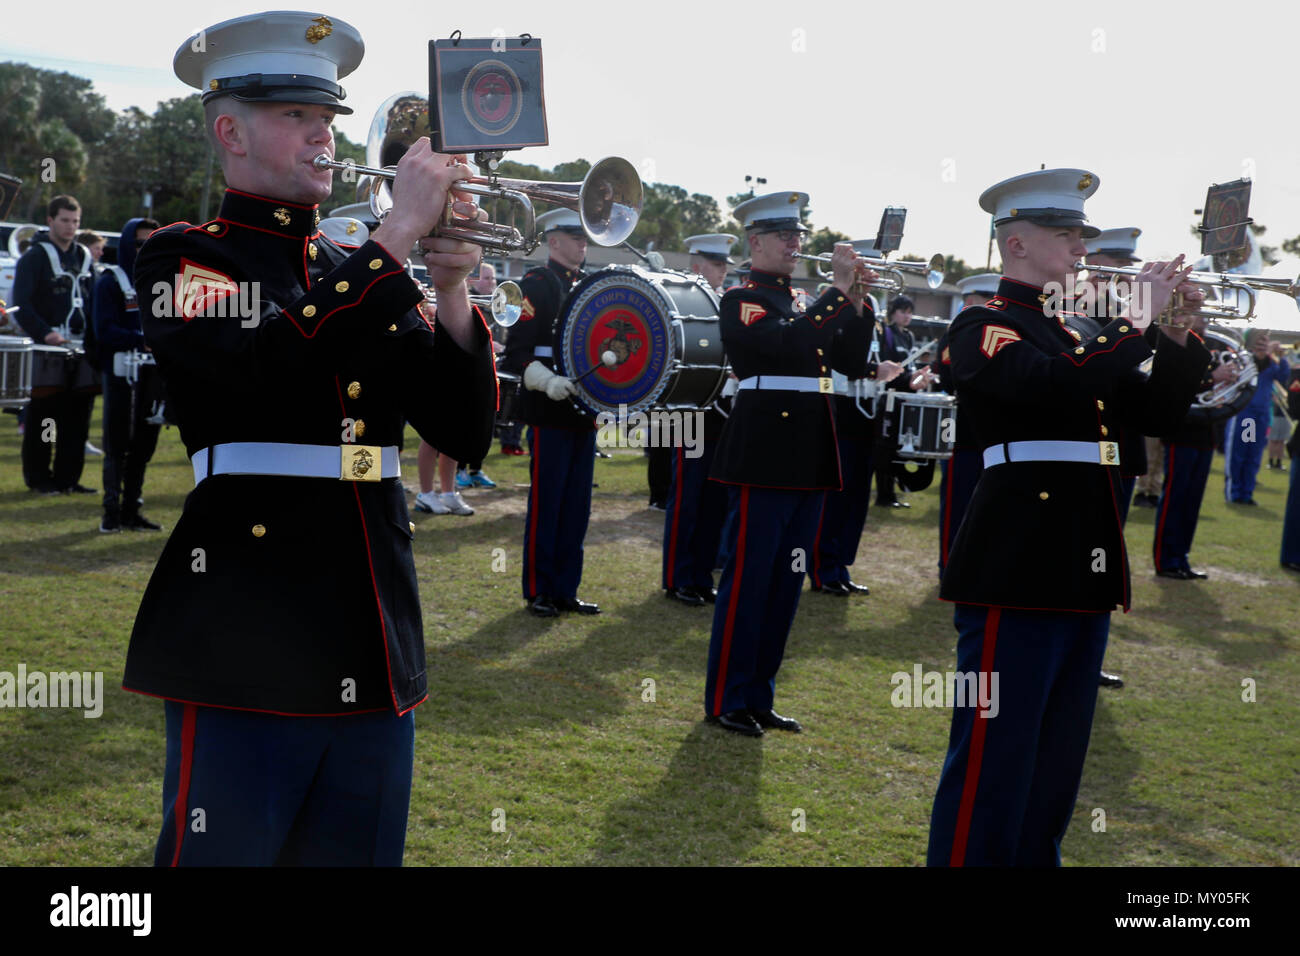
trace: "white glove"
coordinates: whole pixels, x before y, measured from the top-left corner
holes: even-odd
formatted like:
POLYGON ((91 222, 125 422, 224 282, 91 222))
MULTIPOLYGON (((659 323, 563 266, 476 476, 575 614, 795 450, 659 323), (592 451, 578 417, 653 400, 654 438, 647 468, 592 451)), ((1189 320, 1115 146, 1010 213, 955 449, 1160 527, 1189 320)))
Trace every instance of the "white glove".
POLYGON ((554 373, 546 384, 545 391, 548 397, 555 401, 561 401, 576 394, 576 387, 571 379, 554 373))
POLYGON ((541 362, 535 360, 526 367, 523 381, 527 389, 543 392, 552 400, 560 401, 577 393, 573 381, 557 374, 544 366, 541 362))

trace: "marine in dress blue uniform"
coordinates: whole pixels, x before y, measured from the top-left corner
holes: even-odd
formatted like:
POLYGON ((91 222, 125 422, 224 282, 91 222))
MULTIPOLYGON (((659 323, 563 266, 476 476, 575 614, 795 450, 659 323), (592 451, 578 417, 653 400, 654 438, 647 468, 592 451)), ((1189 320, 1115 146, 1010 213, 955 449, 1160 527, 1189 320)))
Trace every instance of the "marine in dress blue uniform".
MULTIPOLYGON (((853 581, 848 570, 855 562, 868 511, 876 422, 865 414, 879 405, 882 388, 902 371, 899 364, 885 361, 881 354, 885 333, 884 324, 873 315, 865 350, 855 355, 845 345, 846 333, 843 328, 836 332, 831 351, 832 379, 835 392, 837 447, 842 475, 842 488, 825 492, 808 574, 811 590, 840 597, 869 593, 869 586, 853 581)), ((882 258, 869 239, 851 242, 856 253, 867 258, 882 258)))
POLYGON ((851 355, 864 356, 872 315, 863 316, 851 293, 854 257, 848 244, 837 246, 837 282, 803 312, 798 312, 790 280, 803 228, 799 214, 809 198, 802 192, 781 192, 750 199, 736 207, 735 215, 747 232, 754 260, 748 283, 723 295, 719 323, 727 356, 740 382, 736 402, 719 440, 710 477, 728 486, 727 557, 718 590, 709 651, 704 703, 706 716, 732 732, 759 737, 765 727, 797 731, 800 723, 773 710, 775 684, 812 549, 823 492, 840 488, 842 478, 837 454, 830 355, 837 331, 844 330, 843 348, 851 355))
MULTIPOLYGON (((1119 455, 1108 432, 1122 419, 1145 429, 1184 415, 1209 358, 1202 343, 1175 330, 1161 335, 1149 379, 1136 368, 1152 351, 1133 317, 1110 321, 1095 335, 1077 343, 1054 308, 1047 282, 1064 283, 1092 230, 1083 217, 1083 200, 1098 188, 1095 175, 1079 169, 1055 169, 1015 177, 986 190, 979 203, 994 216, 1005 273, 996 296, 984 306, 964 310, 950 328, 950 359, 962 414, 970 417, 986 466, 959 531, 941 585, 941 598, 955 603, 958 673, 999 673, 999 710, 954 707, 949 744, 932 812, 928 857, 930 865, 1055 865, 1070 818, 1086 752, 1110 610, 1129 604, 1129 573, 1118 511, 1119 455)), ((1152 264, 1154 305, 1161 309, 1179 277, 1173 265, 1152 264)))
MULTIPOLYGON (((728 385, 713 406, 700 412, 703 429, 696 455, 678 439, 667 450, 671 457, 671 475, 665 509, 661 586, 667 596, 689 606, 699 606, 716 601, 713 573, 717 563, 719 544, 727 509, 725 486, 707 480, 717 442, 732 405, 734 378, 728 378, 728 385)), ((718 294, 722 294, 728 265, 735 263, 728 254, 737 237, 730 234, 706 234, 688 237, 685 241, 692 271, 702 276, 718 294)))
POLYGON ((584 557, 583 543, 589 520, 596 445, 596 418, 570 401, 575 389, 570 380, 553 372, 561 307, 571 287, 581 279, 587 239, 577 212, 559 208, 538 217, 538 227, 547 239, 550 255, 547 266, 531 270, 520 282, 523 299, 521 318, 511 329, 502 363, 503 370, 522 375, 524 388, 521 394, 523 420, 528 424, 531 486, 526 511, 521 591, 531 613, 548 618, 566 610, 587 614, 599 613, 599 605, 579 599, 584 557))
POLYGON ((317 232, 317 208, 307 197, 327 197, 332 179, 310 165, 313 154, 332 151, 330 122, 344 107, 338 79, 356 67, 363 51, 359 35, 347 23, 310 13, 275 12, 229 20, 182 44, 173 64, 180 79, 205 91, 205 107, 229 187, 212 222, 174 224, 154 234, 139 252, 135 272, 146 341, 153 349, 196 479, 143 597, 127 652, 124 688, 165 700, 167 749, 163 788, 164 821, 154 858, 159 865, 399 864, 402 858, 413 761, 413 709, 429 696, 410 522, 397 460, 405 422, 457 458, 481 455, 490 440, 495 384, 487 322, 454 294, 479 256, 475 248, 440 238, 425 257, 446 301, 432 322, 415 308, 424 299, 399 260, 437 220, 449 181, 470 175, 464 164, 451 169, 420 139, 398 164, 397 205, 375 236, 350 253, 317 232), (238 187, 256 182, 269 196, 238 187))
MULTIPOLYGON (((1129 267, 1141 261, 1136 252, 1136 244, 1142 229, 1127 226, 1102 230, 1098 236, 1085 240, 1086 262, 1091 265, 1114 267, 1129 267)), ((1145 436, 1135 433, 1132 429, 1119 426, 1116 439, 1120 450, 1122 482, 1119 501, 1121 522, 1125 524, 1132 499, 1134 486, 1138 478, 1148 471, 1145 436)), ((1111 309, 1108 315, 1118 315, 1121 309, 1118 303, 1112 302, 1108 292, 1108 277, 1099 276, 1095 283, 1098 302, 1108 302, 1111 309)))
MULTIPOLYGON (((978 445, 969 417, 963 415, 959 406, 956 411, 953 457, 940 462, 939 570, 941 577, 954 540, 983 469, 982 450, 978 445)), ((997 273, 985 273, 967 277, 956 283, 963 297, 962 308, 981 306, 996 295, 1001 276, 997 273)), ((937 342, 939 387, 945 394, 956 395, 956 388, 952 378, 948 331, 937 342)))

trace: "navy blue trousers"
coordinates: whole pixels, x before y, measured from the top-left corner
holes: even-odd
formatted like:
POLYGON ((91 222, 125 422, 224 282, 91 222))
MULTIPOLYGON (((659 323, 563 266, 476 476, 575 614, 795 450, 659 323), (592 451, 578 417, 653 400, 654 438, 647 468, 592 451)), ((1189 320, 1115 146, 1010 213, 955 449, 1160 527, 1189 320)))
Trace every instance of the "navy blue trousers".
POLYGON ((954 707, 948 749, 932 812, 927 861, 930 866, 1059 866, 1059 849, 1071 817, 1083 769, 1098 689, 1097 677, 1105 649, 1110 613, 1086 614, 958 605, 953 618, 958 632, 957 671, 997 673, 996 715, 986 719, 979 707, 954 707))
POLYGON ((1157 507, 1153 549, 1153 559, 1156 570, 1190 569, 1189 556, 1214 453, 1213 448, 1165 444, 1164 484, 1157 507))
POLYGON ((715 444, 701 443, 702 454, 694 458, 689 457, 680 445, 672 449, 671 482, 667 498, 664 531, 661 587, 665 589, 677 587, 704 590, 713 589, 713 570, 716 566, 720 540, 728 506, 726 486, 706 479, 713 459, 715 444))
POLYGON ((1300 563, 1300 482, 1297 478, 1297 474, 1300 470, 1300 457, 1290 459, 1289 489, 1285 508, 1281 548, 1280 561, 1290 563, 1300 563))
POLYGON ((590 516, 596 437, 595 431, 531 426, 528 431, 531 459, 531 485, 526 515, 522 569, 522 588, 525 601, 542 594, 556 599, 575 599, 582 577, 584 554, 583 544, 590 516))
POLYGON ((711 634, 705 694, 705 714, 715 715, 741 709, 767 710, 773 707, 775 681, 802 589, 822 501, 823 491, 779 490, 743 485, 729 487, 729 556, 720 581, 711 634))
POLYGON ((1138 476, 1122 476, 1120 486, 1120 498, 1118 506, 1121 527, 1125 526, 1131 503, 1134 485, 1138 476))
POLYGON ((1225 499, 1230 502, 1244 502, 1252 498, 1263 456, 1269 419, 1267 407, 1257 411, 1249 406, 1228 422, 1224 434, 1225 499))
POLYGON ((319 717, 298 717, 210 707, 166 701, 166 761, 163 788, 163 825, 155 853, 155 866, 234 866, 398 866, 402 863, 413 767, 414 713, 398 717, 391 712, 319 717))
POLYGON ((838 438, 843 485, 842 490, 825 492, 808 576, 814 587, 821 588, 830 583, 850 581, 848 567, 854 564, 868 512, 872 465, 873 441, 843 438, 838 438))
POLYGON ((983 455, 980 449, 960 449, 955 451, 951 459, 940 462, 941 473, 939 529, 940 541, 939 566, 941 575, 946 566, 952 546, 976 486, 983 471, 983 455))

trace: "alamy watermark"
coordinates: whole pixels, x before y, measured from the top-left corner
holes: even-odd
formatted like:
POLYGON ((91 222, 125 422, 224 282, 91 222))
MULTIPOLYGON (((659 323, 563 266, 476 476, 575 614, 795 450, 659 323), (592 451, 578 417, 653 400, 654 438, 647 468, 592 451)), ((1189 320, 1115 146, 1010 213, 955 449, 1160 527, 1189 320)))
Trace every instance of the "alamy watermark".
POLYGON ((911 672, 894 672, 890 679, 894 689, 891 695, 891 703, 895 708, 910 707, 939 708, 978 707, 980 718, 994 718, 999 712, 999 671, 959 672, 924 671, 918 662, 911 672))
POLYGON ((25 663, 19 663, 16 673, 0 670, 0 709, 11 708, 18 709, 71 708, 84 710, 83 717, 88 719, 101 717, 103 710, 103 672, 54 672, 28 671, 25 663))
POLYGON ((635 448, 682 448, 686 458, 699 458, 703 453, 704 412, 698 410, 692 411, 653 409, 648 413, 640 411, 629 413, 626 405, 620 404, 618 413, 602 412, 596 416, 598 444, 604 447, 635 448))

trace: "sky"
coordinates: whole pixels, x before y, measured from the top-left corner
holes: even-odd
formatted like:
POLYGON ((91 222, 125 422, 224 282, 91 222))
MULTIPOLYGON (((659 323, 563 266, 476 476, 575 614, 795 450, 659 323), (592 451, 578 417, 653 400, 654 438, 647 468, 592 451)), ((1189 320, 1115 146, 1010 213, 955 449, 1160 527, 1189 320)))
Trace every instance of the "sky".
MULTIPOLYGON (((1145 0, 1064 2, 795 3, 661 2, 641 4, 498 0, 490 5, 459 5, 393 2, 312 10, 353 24, 367 43, 358 71, 342 81, 355 114, 336 123, 350 138, 363 142, 375 107, 399 90, 428 90, 427 41, 460 29, 465 36, 532 34, 543 42, 550 143, 510 157, 546 168, 573 158, 627 157, 647 180, 675 184, 719 199, 745 190, 745 174, 767 178, 766 191, 796 189, 811 193, 810 220, 858 238, 874 236, 884 205, 904 205, 909 211, 901 252, 926 256, 941 251, 983 265, 990 224, 977 199, 993 183, 1042 166, 1086 168, 1101 180, 1086 213, 1098 227, 1141 227, 1138 253, 1148 259, 1198 251, 1188 231, 1211 183, 1252 178, 1251 213, 1273 245, 1300 232, 1300 127, 1290 118, 1300 85, 1295 76, 1294 11, 1268 0, 1236 9, 1195 0, 1175 6, 1145 0)), ((191 92, 172 74, 171 57, 192 33, 217 21, 267 9, 263 3, 204 5, 62 0, 55 40, 43 6, 23 3, 6 13, 0 57, 87 76, 115 110, 134 105, 151 111, 159 101, 191 92)))

